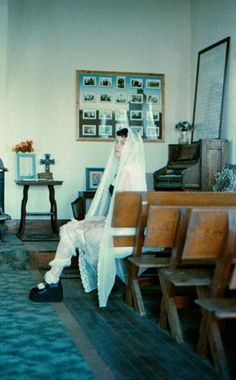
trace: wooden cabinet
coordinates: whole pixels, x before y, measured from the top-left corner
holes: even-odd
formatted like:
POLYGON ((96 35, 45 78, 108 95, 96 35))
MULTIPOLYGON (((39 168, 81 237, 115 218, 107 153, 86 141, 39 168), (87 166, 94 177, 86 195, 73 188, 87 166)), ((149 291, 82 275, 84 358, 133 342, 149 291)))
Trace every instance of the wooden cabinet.
POLYGON ((212 191, 212 185, 215 181, 215 173, 222 170, 227 163, 228 157, 228 141, 221 139, 209 139, 185 145, 175 144, 170 144, 168 147, 168 161, 166 166, 154 172, 154 186, 155 190, 193 190, 212 191))
POLYGON ((220 139, 212 139, 208 140, 203 140, 201 143, 201 190, 211 190, 212 185, 215 181, 215 173, 222 170, 228 162, 228 141, 220 139))

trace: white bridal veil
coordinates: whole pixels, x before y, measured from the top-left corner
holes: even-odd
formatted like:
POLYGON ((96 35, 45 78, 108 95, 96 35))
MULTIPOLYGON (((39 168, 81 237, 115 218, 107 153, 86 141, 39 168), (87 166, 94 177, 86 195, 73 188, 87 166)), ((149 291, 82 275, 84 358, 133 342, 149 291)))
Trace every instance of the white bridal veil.
MULTIPOLYGON (((115 262, 116 256, 113 244, 111 225, 115 195, 116 191, 146 191, 145 168, 145 163, 143 143, 142 138, 128 127, 128 135, 124 151, 119 159, 115 154, 114 149, 114 144, 109 157, 100 184, 86 216, 86 220, 105 217, 105 224, 99 249, 97 273, 97 284, 99 303, 100 308, 106 306, 109 295, 114 284, 116 273, 116 264, 115 262), (114 184, 114 190, 111 199, 108 191, 110 184, 114 184), (127 183, 127 178, 129 179, 127 183)), ((123 257, 128 255, 126 252, 123 257)))

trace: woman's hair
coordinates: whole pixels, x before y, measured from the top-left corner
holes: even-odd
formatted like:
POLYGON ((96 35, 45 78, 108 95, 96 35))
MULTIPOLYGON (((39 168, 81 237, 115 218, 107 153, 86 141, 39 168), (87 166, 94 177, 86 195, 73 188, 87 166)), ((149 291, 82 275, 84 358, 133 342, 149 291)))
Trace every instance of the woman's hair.
POLYGON ((123 128, 119 130, 116 132, 117 135, 123 137, 123 138, 127 138, 128 136, 128 129, 127 128, 123 128))

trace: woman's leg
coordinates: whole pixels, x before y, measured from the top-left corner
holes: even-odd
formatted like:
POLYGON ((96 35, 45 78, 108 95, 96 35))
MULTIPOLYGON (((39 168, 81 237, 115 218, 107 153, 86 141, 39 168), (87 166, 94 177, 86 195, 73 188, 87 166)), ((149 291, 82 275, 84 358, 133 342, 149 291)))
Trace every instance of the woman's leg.
POLYGON ((72 256, 76 254, 75 247, 78 246, 80 251, 80 258, 79 265, 82 282, 86 292, 95 289, 97 285, 97 263, 100 243, 103 235, 104 218, 100 221, 82 221, 78 222, 74 220, 63 226, 60 230, 61 239, 58 245, 54 260, 49 263, 51 268, 45 275, 45 281, 32 289, 29 296, 32 301, 42 302, 49 301, 57 301, 62 300, 62 288, 59 279, 64 267, 70 266, 72 256))
POLYGON ((45 275, 45 280, 48 284, 57 283, 59 282, 61 274, 64 268, 70 266, 71 264, 71 259, 74 253, 74 248, 72 251, 71 248, 64 239, 61 239, 58 245, 56 253, 53 261, 52 261, 48 264, 52 267, 51 268, 45 275))
POLYGON ((70 266, 72 256, 76 254, 75 250, 76 236, 74 232, 76 225, 73 221, 62 227, 61 232, 61 238, 53 261, 50 262, 51 269, 45 274, 45 281, 41 283, 35 288, 31 290, 29 297, 32 301, 40 302, 51 301, 61 301, 63 297, 62 287, 60 281, 60 276, 65 266, 70 266))

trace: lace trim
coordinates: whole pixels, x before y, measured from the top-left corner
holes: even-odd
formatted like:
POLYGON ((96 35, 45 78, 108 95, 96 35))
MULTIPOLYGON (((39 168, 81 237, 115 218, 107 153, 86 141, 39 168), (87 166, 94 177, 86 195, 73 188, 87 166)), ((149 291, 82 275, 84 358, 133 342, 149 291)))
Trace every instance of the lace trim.
POLYGON ((75 237, 72 232, 76 230, 79 231, 79 222, 75 220, 72 220, 60 228, 60 239, 64 241, 67 246, 71 249, 72 256, 76 256, 76 252, 75 237))
POLYGON ((91 285, 89 282, 89 279, 88 272, 86 268, 86 263, 87 263, 85 255, 86 255, 84 251, 80 250, 79 259, 78 264, 79 262, 79 270, 82 284, 84 288, 85 292, 87 292, 87 293, 95 289, 96 287, 97 286, 91 287, 91 285))
MULTIPOLYGON (((108 298, 115 281, 116 273, 115 264, 115 260, 111 235, 107 237, 105 232, 104 234, 104 239, 102 239, 100 246, 99 253, 97 269, 97 283, 98 295, 99 307, 106 307, 108 298)), ((109 220, 109 214, 108 217, 109 220)))

